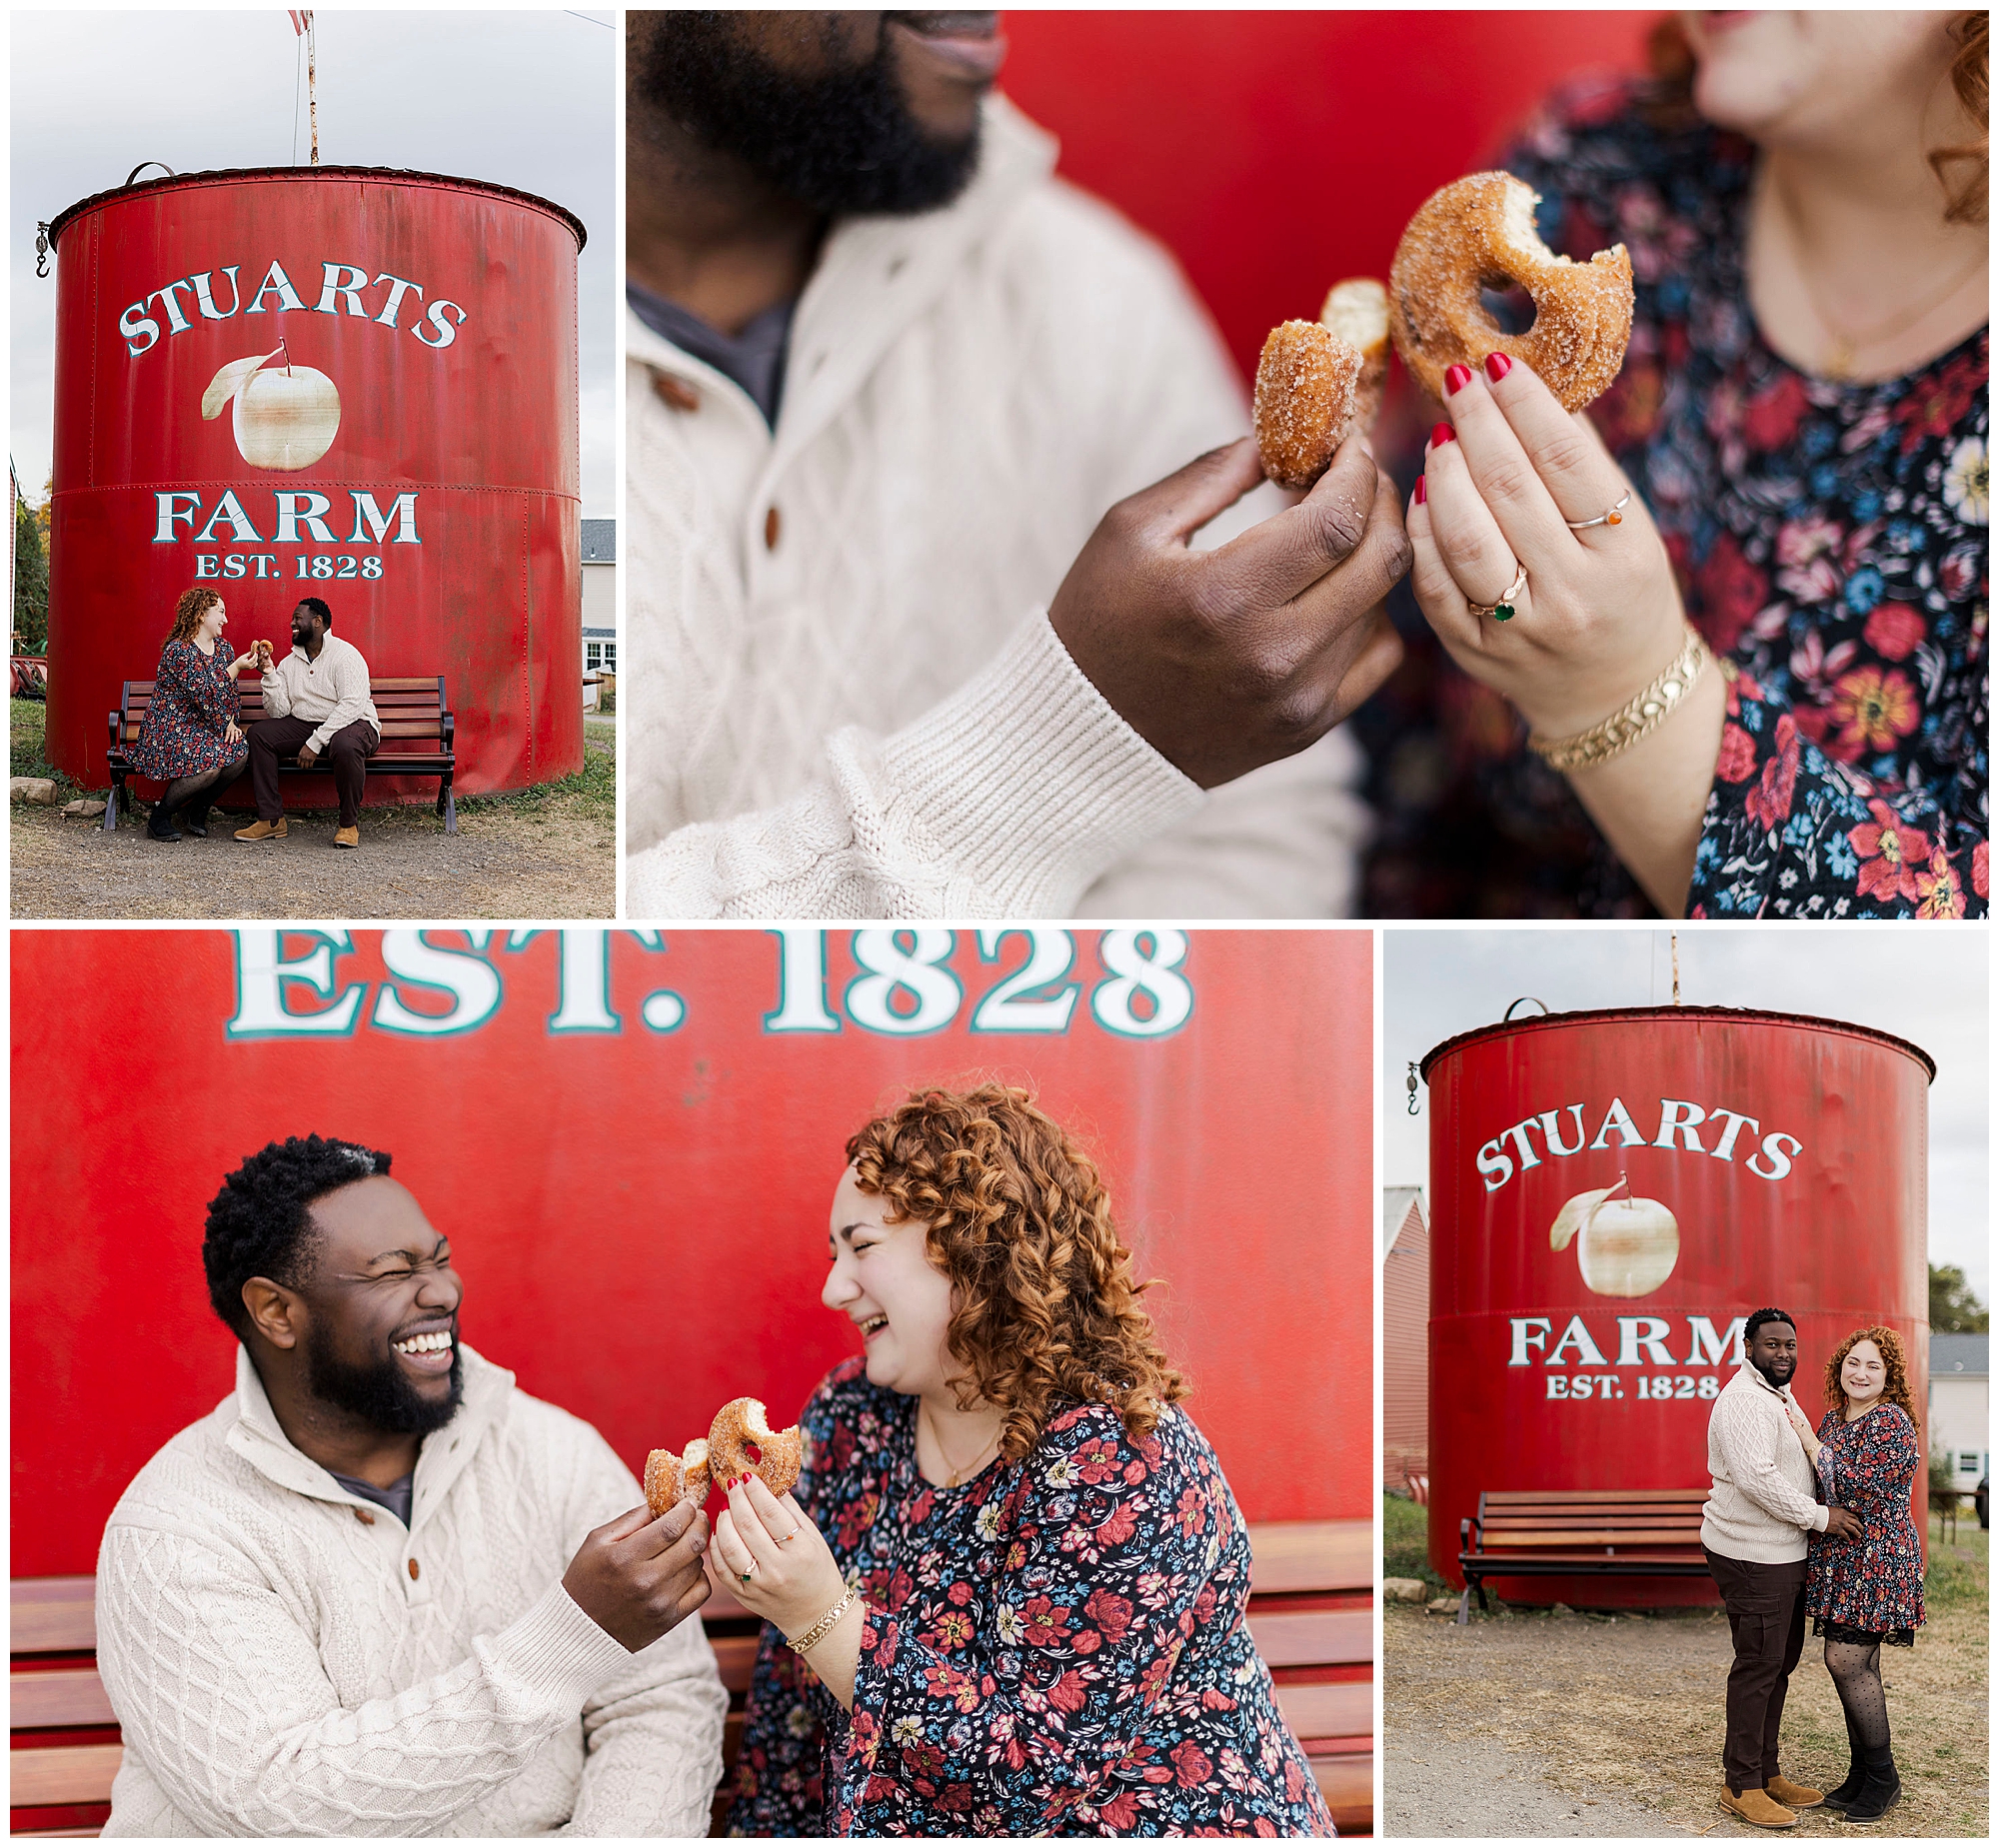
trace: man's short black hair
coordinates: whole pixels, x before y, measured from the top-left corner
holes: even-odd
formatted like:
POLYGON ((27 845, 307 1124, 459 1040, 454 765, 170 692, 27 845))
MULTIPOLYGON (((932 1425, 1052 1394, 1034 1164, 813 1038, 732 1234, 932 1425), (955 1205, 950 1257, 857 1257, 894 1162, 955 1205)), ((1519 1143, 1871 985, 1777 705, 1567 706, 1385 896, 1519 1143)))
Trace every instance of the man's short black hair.
POLYGON ((306 609, 319 618, 327 630, 331 631, 333 624, 333 616, 329 606, 325 601, 315 596, 307 596, 299 600, 299 606, 306 609))
POLYGON ((288 1287, 298 1287, 307 1271, 314 1232, 309 1210, 313 1201, 362 1177, 390 1172, 391 1154, 353 1142, 325 1139, 316 1134, 269 1143, 229 1174, 208 1209, 203 1257, 211 1304, 239 1339, 247 1339, 251 1322, 240 1292, 251 1277, 265 1276, 288 1287))
POLYGON ((1745 1319, 1742 1340, 1745 1351, 1763 1325, 1773 1322, 1780 1322, 1790 1325, 1796 1331, 1795 1318, 1787 1311, 1774 1307, 1758 1308, 1745 1319))

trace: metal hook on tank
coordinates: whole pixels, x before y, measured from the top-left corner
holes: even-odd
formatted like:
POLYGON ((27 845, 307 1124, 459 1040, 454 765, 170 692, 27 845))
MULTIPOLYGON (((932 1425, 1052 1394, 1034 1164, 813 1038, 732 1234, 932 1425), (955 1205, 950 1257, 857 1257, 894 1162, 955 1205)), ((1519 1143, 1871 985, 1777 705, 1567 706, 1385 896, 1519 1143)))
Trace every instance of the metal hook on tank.
POLYGON ((35 245, 37 260, 35 273, 38 278, 46 278, 48 274, 46 259, 50 246, 48 237, 49 225, 47 221, 38 221, 35 245))
POLYGON ((1407 1088, 1407 1110, 1409 1115, 1414 1116, 1419 1115, 1418 1086, 1418 1071, 1416 1061, 1408 1061, 1406 1082, 1407 1088))

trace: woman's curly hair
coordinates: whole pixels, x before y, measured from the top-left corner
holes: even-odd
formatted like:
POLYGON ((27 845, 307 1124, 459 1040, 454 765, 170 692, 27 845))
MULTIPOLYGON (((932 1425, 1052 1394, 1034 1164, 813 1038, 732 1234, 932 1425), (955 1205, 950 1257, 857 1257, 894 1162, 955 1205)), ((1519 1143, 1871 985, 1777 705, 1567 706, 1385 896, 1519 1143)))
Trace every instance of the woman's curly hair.
POLYGON ((1908 1416, 1913 1426, 1920 1432, 1908 1381, 1904 1348, 1896 1331, 1884 1326, 1872 1326, 1857 1330, 1845 1338, 1831 1353, 1824 1374, 1825 1399, 1829 1409, 1843 1414, 1847 1399, 1840 1378, 1844 1359, 1861 1340, 1870 1340, 1877 1346, 1885 1363, 1884 1400, 1898 1405, 1908 1416))
POLYGON ((968 1370, 951 1381, 965 1407, 980 1397, 1006 1412, 1000 1450, 1008 1463, 1022 1460, 1037 1440, 1059 1397, 1114 1406, 1133 1441, 1151 1431, 1164 1407, 1185 1395, 1180 1375, 1171 1368, 1138 1301, 1149 1284, 1133 1280, 1131 1258, 1113 1227, 1108 1195, 1092 1162, 1024 1090, 990 1082, 968 1091, 924 1090, 865 1126, 846 1145, 860 1188, 890 1202, 889 1223, 917 1220, 927 1226, 927 1254, 954 1286, 946 1347, 968 1370))
POLYGON ((165 645, 193 639, 203 618, 209 609, 223 601, 220 593, 211 588, 197 587, 184 592, 178 601, 172 628, 165 645))

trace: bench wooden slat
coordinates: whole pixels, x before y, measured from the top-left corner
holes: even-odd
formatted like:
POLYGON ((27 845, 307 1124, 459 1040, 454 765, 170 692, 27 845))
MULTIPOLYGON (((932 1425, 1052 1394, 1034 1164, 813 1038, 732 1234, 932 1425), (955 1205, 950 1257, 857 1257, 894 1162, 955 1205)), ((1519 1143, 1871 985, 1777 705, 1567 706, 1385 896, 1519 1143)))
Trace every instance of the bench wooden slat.
POLYGON ((1278 1707, 1293 1734, 1302 1742, 1368 1736, 1372 1730, 1372 1681, 1319 1684, 1279 1684, 1275 1690, 1278 1707))
POLYGON ((93 1576, 12 1581, 10 1605, 10 1646, 13 1653, 62 1652, 87 1652, 96 1650, 93 1576))
POLYGON ((106 1802, 122 1758, 122 1744, 13 1749, 8 1756, 11 1805, 23 1807, 106 1802))
POLYGON ((1372 1662, 1372 1609, 1354 1611, 1249 1613, 1248 1628, 1259 1653, 1270 1668, 1372 1662))
POLYGON ((1368 1831, 1372 1820, 1372 1756, 1370 1751, 1346 1755, 1312 1757, 1310 1769, 1337 1827, 1345 1834, 1368 1831))
POLYGON ((1276 1594, 1372 1590, 1374 1570, 1374 1546, 1371 1520, 1251 1524, 1248 1531, 1252 1549, 1252 1594, 1276 1594))
POLYGON ((1643 1506, 1690 1501, 1697 1506, 1708 1500, 1709 1490, 1696 1489, 1572 1491, 1484 1491, 1482 1499, 1488 1507, 1498 1509, 1533 1504, 1589 1506, 1607 1504, 1643 1506))
POLYGON ((97 1670, 93 1669, 10 1672, 10 1722, 11 1728, 115 1725, 117 1721, 97 1670))

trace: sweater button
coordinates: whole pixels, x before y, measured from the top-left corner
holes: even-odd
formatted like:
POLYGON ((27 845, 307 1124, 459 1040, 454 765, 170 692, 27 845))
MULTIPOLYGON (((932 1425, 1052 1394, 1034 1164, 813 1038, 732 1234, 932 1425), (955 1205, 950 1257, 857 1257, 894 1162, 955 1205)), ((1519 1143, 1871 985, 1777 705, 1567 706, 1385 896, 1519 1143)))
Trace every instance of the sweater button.
POLYGON ((410 1578, 414 1581, 420 1577, 420 1569, 418 1561, 413 1557, 406 1561, 410 1578))
POLYGON ((764 528, 764 534, 767 550, 775 551, 779 544, 781 533, 781 519, 779 509, 774 505, 768 510, 764 528))
POLYGON ((660 399, 673 410, 685 413, 698 411, 701 403, 700 394, 693 385, 671 374, 654 373, 654 388, 660 399))
POLYGON ((363 1525, 370 1526, 375 1525, 375 1517, 371 1512, 356 1506, 353 1510, 356 1520, 363 1525))

